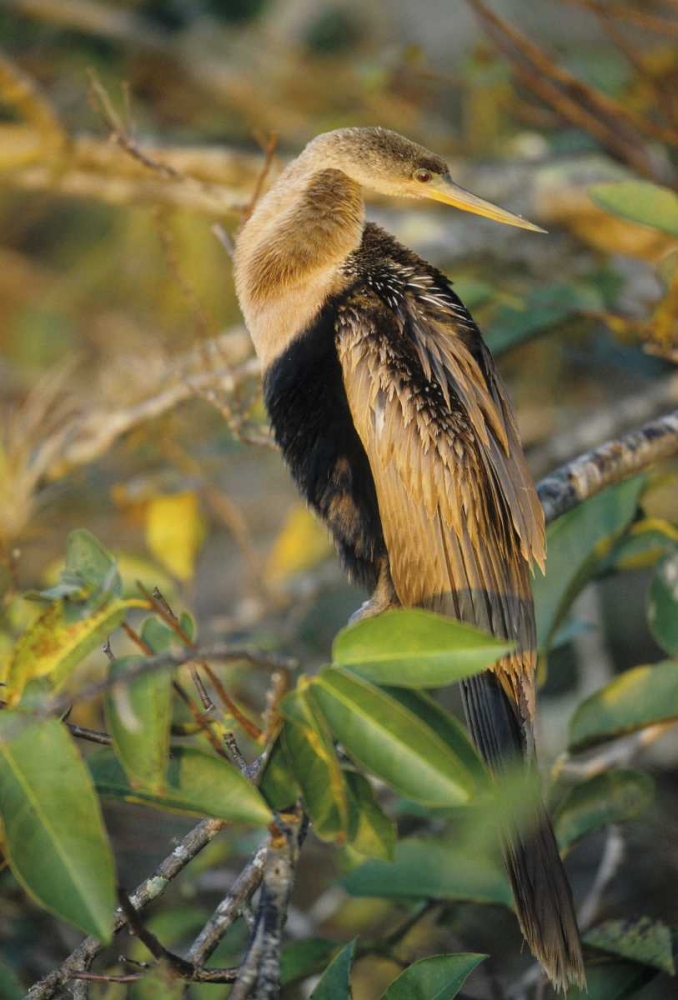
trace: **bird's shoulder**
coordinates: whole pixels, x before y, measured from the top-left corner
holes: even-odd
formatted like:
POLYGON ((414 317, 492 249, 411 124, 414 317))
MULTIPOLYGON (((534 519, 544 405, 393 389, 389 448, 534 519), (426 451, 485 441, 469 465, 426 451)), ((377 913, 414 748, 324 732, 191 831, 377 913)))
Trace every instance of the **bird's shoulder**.
POLYGON ((449 279, 443 273, 417 254, 403 245, 393 236, 374 223, 365 225, 361 243, 346 259, 342 267, 343 276, 348 279, 347 300, 361 299, 363 304, 380 304, 398 314, 434 312, 438 317, 447 315, 451 321, 479 336, 471 316, 453 290, 449 279))

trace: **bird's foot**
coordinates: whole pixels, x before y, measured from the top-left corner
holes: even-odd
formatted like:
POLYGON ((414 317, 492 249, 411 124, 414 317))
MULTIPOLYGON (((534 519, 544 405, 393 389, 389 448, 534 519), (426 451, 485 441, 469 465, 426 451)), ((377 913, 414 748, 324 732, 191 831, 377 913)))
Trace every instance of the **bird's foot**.
POLYGON ((353 625, 360 621, 373 617, 382 613, 387 610, 397 607, 398 603, 392 599, 391 595, 379 594, 375 593, 371 598, 363 603, 360 608, 351 615, 348 622, 349 625, 353 625))

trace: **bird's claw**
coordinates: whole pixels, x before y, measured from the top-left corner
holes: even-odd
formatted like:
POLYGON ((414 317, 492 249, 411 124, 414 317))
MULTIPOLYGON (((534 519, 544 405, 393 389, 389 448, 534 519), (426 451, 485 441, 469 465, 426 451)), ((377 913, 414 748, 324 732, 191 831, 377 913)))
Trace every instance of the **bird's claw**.
POLYGON ((396 606, 392 600, 381 597, 374 596, 366 601, 349 617, 348 624, 353 625, 364 620, 380 614, 387 610, 396 606))

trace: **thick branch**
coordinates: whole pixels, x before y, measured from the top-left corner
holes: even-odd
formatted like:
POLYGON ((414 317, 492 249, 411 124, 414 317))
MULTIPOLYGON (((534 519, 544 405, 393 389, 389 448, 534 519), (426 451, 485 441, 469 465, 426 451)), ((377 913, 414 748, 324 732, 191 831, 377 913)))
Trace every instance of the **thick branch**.
POLYGON ((145 146, 149 154, 177 173, 172 175, 152 171, 141 163, 132 159, 126 151, 108 141, 76 136, 57 150, 53 148, 45 155, 43 135, 36 128, 20 125, 1 125, 0 130, 2 185, 19 190, 49 192, 56 195, 93 199, 114 205, 157 204, 187 209, 218 218, 232 217, 236 221, 248 204, 261 167, 260 158, 228 149, 191 148, 187 149, 145 146))
POLYGON ((610 441, 580 456, 543 479, 538 485, 538 490, 548 523, 609 486, 635 476, 652 465, 672 457, 678 454, 678 409, 653 421, 617 440, 610 441))
POLYGON ((285 924, 299 850, 305 836, 308 821, 299 806, 296 815, 272 828, 263 868, 262 890, 252 937, 246 957, 239 970, 237 979, 230 995, 231 1000, 276 1000, 280 994, 280 960, 283 928, 285 924))

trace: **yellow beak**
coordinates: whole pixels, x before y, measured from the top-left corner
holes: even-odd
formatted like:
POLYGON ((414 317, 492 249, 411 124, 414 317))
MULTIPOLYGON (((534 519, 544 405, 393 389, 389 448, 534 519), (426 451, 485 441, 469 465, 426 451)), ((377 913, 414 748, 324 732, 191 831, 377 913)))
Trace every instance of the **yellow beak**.
POLYGON ((499 207, 475 195, 456 184, 448 177, 436 178, 427 188, 424 196, 462 210, 511 226, 542 233, 547 231, 520 216, 499 207))

